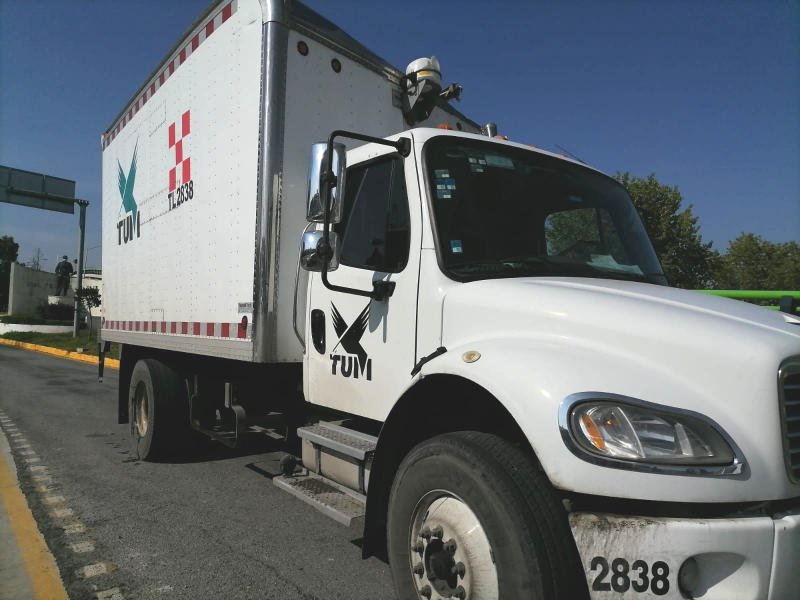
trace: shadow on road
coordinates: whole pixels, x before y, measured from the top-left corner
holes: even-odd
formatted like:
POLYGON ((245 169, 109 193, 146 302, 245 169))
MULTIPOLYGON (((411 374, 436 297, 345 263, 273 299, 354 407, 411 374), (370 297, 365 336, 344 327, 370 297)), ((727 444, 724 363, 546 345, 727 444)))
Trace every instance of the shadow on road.
MULTIPOLYGON (((199 436, 191 441, 189 446, 184 448, 170 456, 147 462, 166 464, 175 464, 198 463, 228 460, 238 458, 279 452, 285 455, 289 449, 286 443, 282 440, 278 440, 262 435, 251 435, 241 441, 239 447, 231 448, 219 442, 199 436)), ((125 461, 132 462, 140 460, 137 453, 135 442, 129 439, 130 455, 125 461)))

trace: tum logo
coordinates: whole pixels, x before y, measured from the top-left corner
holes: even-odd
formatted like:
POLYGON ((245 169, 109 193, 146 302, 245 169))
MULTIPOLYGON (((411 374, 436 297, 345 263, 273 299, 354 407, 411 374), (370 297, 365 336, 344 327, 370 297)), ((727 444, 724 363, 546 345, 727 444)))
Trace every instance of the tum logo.
POLYGON ((140 237, 140 214, 133 193, 136 175, 138 142, 136 143, 127 176, 118 160, 118 186, 122 201, 122 205, 125 215, 117 224, 118 234, 118 244, 127 243, 135 238, 140 237))
POLYGON ((356 378, 363 376, 367 381, 371 381, 372 369, 372 360, 368 356, 361 344, 361 339, 365 332, 369 317, 369 302, 352 324, 348 326, 336 307, 332 303, 332 318, 334 330, 339 337, 339 341, 333 350, 341 346, 347 354, 346 355, 330 354, 332 374, 337 375, 337 369, 342 376, 356 378))

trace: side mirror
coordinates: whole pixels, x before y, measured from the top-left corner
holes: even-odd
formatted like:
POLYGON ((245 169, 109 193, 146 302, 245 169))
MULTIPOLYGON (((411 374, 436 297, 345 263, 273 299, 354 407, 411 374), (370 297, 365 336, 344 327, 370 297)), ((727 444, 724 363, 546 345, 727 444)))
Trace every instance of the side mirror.
MULTIPOLYGON (((308 173, 307 212, 307 221, 323 223, 324 213, 323 195, 324 191, 324 171, 327 155, 327 142, 312 144, 308 173)), ((334 143, 331 167, 331 172, 336 178, 336 185, 331 190, 331 200, 329 222, 335 224, 341 222, 346 165, 346 148, 344 144, 334 143)))
MULTIPOLYGON (((311 231, 303 233, 301 241, 300 256, 300 265, 305 271, 321 272, 324 264, 324 258, 318 247, 323 238, 323 231, 311 231)), ((329 231, 329 237, 332 255, 329 262, 328 271, 335 271, 338 267, 338 242, 339 240, 337 232, 329 231)))

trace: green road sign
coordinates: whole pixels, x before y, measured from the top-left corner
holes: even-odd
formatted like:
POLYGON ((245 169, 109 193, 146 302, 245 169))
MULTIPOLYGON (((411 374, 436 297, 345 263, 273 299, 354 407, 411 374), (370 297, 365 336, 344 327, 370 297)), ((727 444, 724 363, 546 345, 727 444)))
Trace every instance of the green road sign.
POLYGON ((75 181, 17 169, 0 165, 0 202, 66 213, 74 214, 75 196, 75 181))

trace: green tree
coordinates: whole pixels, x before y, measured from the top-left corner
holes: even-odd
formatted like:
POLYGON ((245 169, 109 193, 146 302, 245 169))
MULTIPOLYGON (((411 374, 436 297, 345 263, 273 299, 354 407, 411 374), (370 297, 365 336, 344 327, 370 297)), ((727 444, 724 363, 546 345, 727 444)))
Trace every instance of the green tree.
POLYGON ((698 217, 693 214, 691 205, 681 210, 683 198, 677 187, 671 187, 660 183, 653 173, 645 178, 636 177, 627 172, 615 173, 615 178, 627 189, 642 220, 671 285, 682 288, 691 289, 713 287, 715 282, 714 275, 719 265, 719 255, 712 247, 712 242, 704 243, 699 231, 698 217))
POLYGON ((3 235, 0 239, 0 311, 7 311, 8 303, 8 296, 10 280, 10 272, 11 264, 17 260, 18 256, 19 245, 14 240, 12 236, 3 235))
POLYGON ((780 290, 800 290, 800 244, 794 242, 774 243, 752 233, 743 233, 730 243, 727 252, 721 256, 716 285, 721 289, 780 290))
POLYGON ((17 244, 12 236, 3 235, 5 236, 0 237, 0 264, 10 263, 16 261, 18 257, 19 244, 17 244))
MULTIPOLYGON (((85 287, 80 290, 75 290, 75 298, 79 305, 83 316, 88 316, 90 317, 92 309, 101 306, 101 296, 98 289, 94 287, 85 287)), ((91 335, 92 327, 92 321, 89 317, 89 332, 91 335)))

